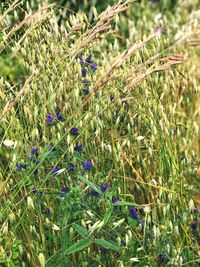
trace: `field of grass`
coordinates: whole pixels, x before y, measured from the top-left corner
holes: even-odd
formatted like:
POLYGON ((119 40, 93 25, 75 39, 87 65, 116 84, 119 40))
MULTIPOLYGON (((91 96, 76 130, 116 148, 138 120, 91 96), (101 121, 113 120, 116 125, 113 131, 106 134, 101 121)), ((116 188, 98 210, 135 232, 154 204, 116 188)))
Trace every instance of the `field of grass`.
POLYGON ((127 1, 107 1, 102 5, 96 1, 83 1, 79 8, 75 1, 68 1, 66 5, 58 1, 57 5, 51 1, 26 1, 14 0, 0 8, 0 155, 0 266, 4 267, 132 267, 152 267, 173 266, 198 267, 200 263, 200 80, 200 2, 195 0, 127 1))

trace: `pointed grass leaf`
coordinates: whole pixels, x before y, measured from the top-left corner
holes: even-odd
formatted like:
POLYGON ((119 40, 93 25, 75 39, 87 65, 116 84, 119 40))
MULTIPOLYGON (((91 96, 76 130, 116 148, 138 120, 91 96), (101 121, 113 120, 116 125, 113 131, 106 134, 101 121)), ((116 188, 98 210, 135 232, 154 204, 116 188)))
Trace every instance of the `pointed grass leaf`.
POLYGON ((75 151, 74 150, 73 157, 75 158, 82 162, 85 162, 85 158, 79 153, 75 151))
POLYGON ((56 151, 46 151, 44 152, 40 155, 40 156, 41 159, 46 158, 44 159, 49 158, 56 158, 58 156, 58 152, 56 151))
POLYGON ((78 241, 74 244, 66 249, 65 251, 65 255, 67 255, 68 253, 68 255, 84 249, 89 246, 93 243, 93 240, 92 239, 88 237, 88 238, 83 239, 78 241))
POLYGON ((79 179, 90 187, 101 195, 102 193, 100 189, 93 183, 91 181, 80 175, 77 175, 77 179, 78 177, 79 179))
POLYGON ((132 202, 120 201, 117 202, 112 205, 115 206, 130 206, 141 207, 145 205, 140 205, 132 202))
POLYGON ((120 250, 118 245, 112 242, 104 240, 105 239, 97 239, 93 242, 96 244, 104 248, 116 251, 119 251, 120 250))
POLYGON ((106 212, 104 218, 103 219, 105 225, 109 220, 113 210, 113 208, 109 208, 106 212))
POLYGON ((54 174, 58 175, 62 173, 67 169, 65 168, 59 170, 54 174))
POLYGON ((73 224, 74 229, 83 237, 85 237, 87 233, 87 229, 83 227, 78 224, 73 224))

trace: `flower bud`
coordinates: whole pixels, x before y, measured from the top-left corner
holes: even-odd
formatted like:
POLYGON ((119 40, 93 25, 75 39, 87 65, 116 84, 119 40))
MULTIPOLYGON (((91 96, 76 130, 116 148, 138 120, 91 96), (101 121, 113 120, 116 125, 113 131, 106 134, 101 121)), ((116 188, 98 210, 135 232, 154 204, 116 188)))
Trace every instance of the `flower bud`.
POLYGON ((34 206, 32 198, 29 196, 27 198, 27 203, 28 209, 34 209, 34 206))
POLYGON ((2 228, 2 233, 5 235, 9 234, 8 233, 8 222, 7 221, 3 223, 2 228))
POLYGON ((8 216, 10 222, 13 223, 14 222, 16 217, 14 213, 12 211, 8 216))
POLYGON ((41 267, 45 267, 45 261, 46 263, 45 257, 43 253, 40 253, 38 257, 40 264, 41 267))
POLYGON ((74 231, 73 227, 70 227, 70 231, 69 229, 70 235, 71 240, 72 239, 74 235, 74 231))
POLYGON ((177 237, 179 234, 179 230, 178 226, 175 226, 174 229, 174 233, 177 237))
POLYGON ((192 198, 189 202, 189 210, 190 212, 193 211, 194 207, 195 207, 193 199, 192 198))

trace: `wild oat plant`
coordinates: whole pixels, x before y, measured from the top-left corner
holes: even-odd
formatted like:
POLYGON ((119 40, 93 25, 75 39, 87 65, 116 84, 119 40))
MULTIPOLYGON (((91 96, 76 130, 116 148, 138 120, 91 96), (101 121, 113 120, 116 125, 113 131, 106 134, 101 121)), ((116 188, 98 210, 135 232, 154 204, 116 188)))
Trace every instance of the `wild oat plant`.
POLYGON ((200 188, 200 140, 199 136, 200 116, 200 37, 200 14, 198 1, 176 1, 175 10, 161 10, 162 4, 155 1, 121 1, 109 7, 99 15, 93 7, 93 21, 89 22, 88 18, 83 12, 73 13, 60 22, 57 16, 59 7, 44 2, 34 10, 31 4, 15 0, 2 10, 0 20, 1 36, 0 40, 1 62, 0 99, 1 114, 0 173, 0 266, 61 267, 104 267, 200 266, 199 196, 200 188))

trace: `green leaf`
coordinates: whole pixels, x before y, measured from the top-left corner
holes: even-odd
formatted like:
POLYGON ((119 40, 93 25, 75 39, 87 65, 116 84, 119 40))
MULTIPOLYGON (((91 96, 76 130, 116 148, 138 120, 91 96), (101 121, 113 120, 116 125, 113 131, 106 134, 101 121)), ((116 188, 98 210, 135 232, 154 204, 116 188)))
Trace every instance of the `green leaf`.
POLYGON ((113 206, 132 206, 141 207, 145 205, 139 205, 135 203, 131 202, 121 201, 114 203, 113 206))
POLYGON ((82 176, 78 175, 77 174, 77 178, 78 178, 83 182, 89 186, 94 190, 100 194, 102 194, 102 193, 98 187, 93 183, 89 180, 82 176))
POLYGON ((109 208, 106 212, 104 218, 103 219, 105 225, 109 220, 113 210, 113 208, 109 208))
POLYGON ((93 240, 92 239, 88 237, 88 238, 80 240, 65 250, 65 254, 71 254, 84 249, 89 246, 93 243, 93 240))
POLYGON ((98 172, 94 174, 96 175, 93 177, 98 178, 102 178, 106 175, 102 172, 98 172))
POLYGON ((138 221, 133 219, 134 218, 128 217, 128 225, 130 225, 133 229, 137 227, 138 223, 138 221))
POLYGON ((56 158, 58 155, 57 151, 53 152, 55 151, 47 151, 43 152, 40 156, 40 159, 46 158, 44 159, 49 158, 56 158))
POLYGON ((74 150, 73 157, 83 162, 85 161, 84 157, 79 153, 75 151, 74 150))
POLYGON ((85 236, 87 233, 87 229, 83 227, 78 224, 73 224, 74 229, 83 237, 85 237, 85 236))
POLYGON ((108 241, 101 239, 97 239, 93 242, 96 244, 107 249, 110 249, 115 251, 119 251, 119 247, 118 245, 113 243, 112 241, 112 243, 109 241, 108 241))

